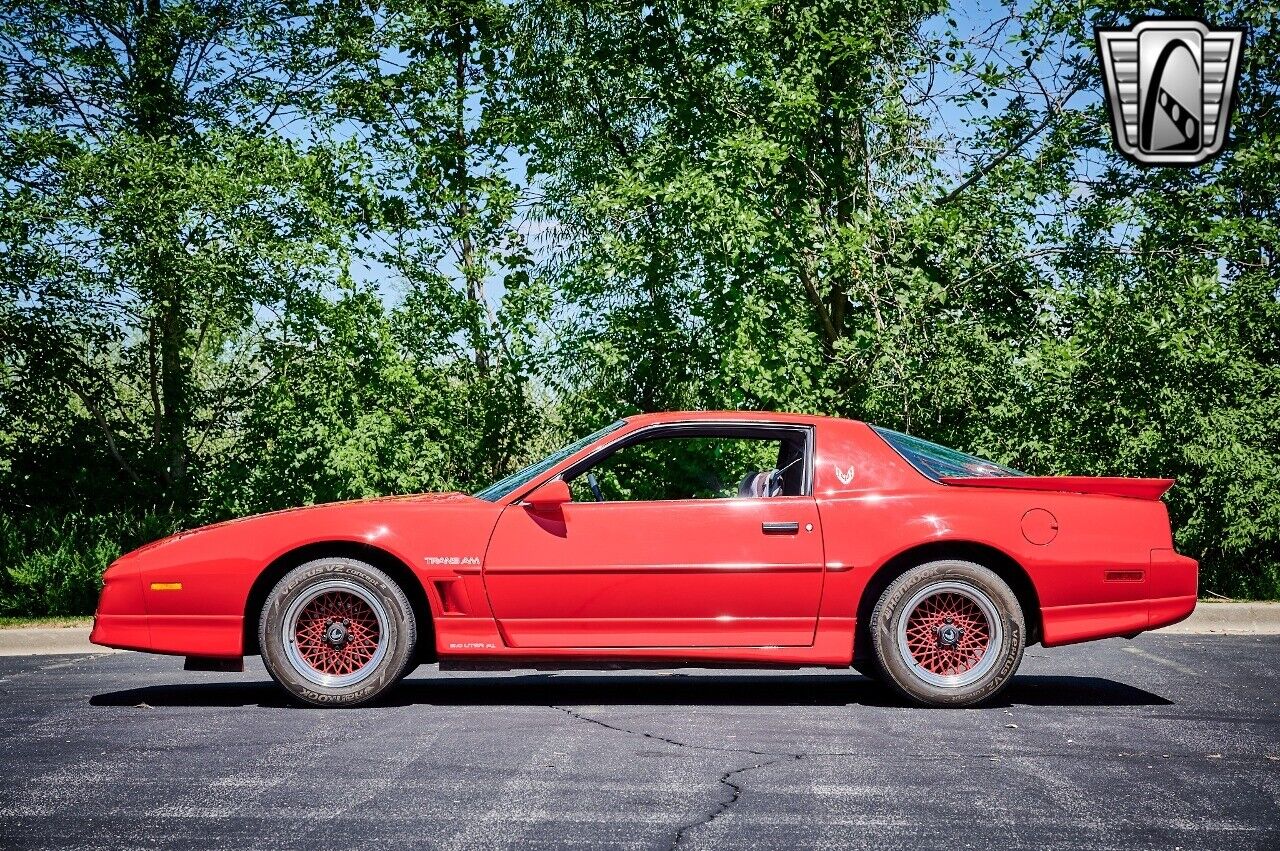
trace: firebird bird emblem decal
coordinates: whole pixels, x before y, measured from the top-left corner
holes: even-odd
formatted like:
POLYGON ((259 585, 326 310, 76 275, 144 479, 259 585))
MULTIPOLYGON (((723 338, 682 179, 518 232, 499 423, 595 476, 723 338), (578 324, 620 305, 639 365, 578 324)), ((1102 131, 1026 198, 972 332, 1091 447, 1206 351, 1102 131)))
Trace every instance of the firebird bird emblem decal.
POLYGON ((854 478, 855 472, 854 465, 850 465, 846 471, 842 471, 837 465, 835 468, 835 474, 839 481, 844 485, 850 484, 854 478))

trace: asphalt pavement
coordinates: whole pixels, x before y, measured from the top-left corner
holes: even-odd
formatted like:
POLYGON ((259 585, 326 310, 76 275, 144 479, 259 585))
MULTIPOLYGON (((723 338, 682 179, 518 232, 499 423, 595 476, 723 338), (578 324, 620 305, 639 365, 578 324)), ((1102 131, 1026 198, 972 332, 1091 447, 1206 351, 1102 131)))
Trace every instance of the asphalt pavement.
POLYGON ((855 674, 822 670, 465 674, 422 668, 385 705, 348 711, 288 707, 254 658, 243 675, 183 672, 181 659, 132 654, 0 657, 0 848, 348 848, 868 848, 883 849, 1048 848, 1277 849, 1280 838, 1280 636, 1152 636, 1054 649, 1031 648, 1017 678, 995 706, 964 710, 906 709, 879 685, 855 674))

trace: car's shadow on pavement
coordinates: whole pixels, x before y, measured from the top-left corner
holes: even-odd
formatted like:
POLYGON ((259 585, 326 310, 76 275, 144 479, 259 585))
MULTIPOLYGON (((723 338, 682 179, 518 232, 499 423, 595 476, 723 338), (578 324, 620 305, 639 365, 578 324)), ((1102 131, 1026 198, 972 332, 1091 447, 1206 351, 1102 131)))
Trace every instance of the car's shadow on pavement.
MULTIPOLYGON (((433 674, 406 679, 378 704, 383 706, 624 705, 841 706, 853 704, 869 706, 905 706, 904 702, 886 687, 873 680, 852 674, 808 675, 793 677, 768 675, 635 674, 602 676, 589 673, 533 673, 525 675, 453 677, 433 674)), ((1099 677, 1030 675, 1017 676, 992 706, 1122 706, 1169 705, 1172 701, 1137 687, 1099 677)), ((90 698, 91 705, 125 707, 283 707, 291 705, 282 691, 269 681, 159 685, 103 693, 90 698)))

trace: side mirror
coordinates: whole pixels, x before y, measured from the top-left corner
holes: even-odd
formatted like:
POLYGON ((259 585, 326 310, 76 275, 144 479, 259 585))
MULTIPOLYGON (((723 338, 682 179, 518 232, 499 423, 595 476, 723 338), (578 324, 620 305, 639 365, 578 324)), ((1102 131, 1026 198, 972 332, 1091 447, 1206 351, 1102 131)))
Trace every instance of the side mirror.
POLYGON ((564 504, 573 501, 567 484, 563 479, 557 478, 543 484, 525 497, 524 503, 528 509, 540 513, 553 513, 559 510, 564 504))

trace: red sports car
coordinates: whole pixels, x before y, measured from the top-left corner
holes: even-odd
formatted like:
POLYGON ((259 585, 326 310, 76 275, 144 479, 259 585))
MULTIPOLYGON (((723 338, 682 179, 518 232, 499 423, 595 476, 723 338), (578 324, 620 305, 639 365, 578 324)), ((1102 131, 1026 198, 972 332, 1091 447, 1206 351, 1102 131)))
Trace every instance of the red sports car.
POLYGON ((375 699, 423 660, 453 667, 643 663, 858 667, 920 704, 966 706, 994 696, 1012 679, 1027 644, 1052 646, 1111 636, 1130 636, 1186 618, 1196 605, 1197 562, 1176 553, 1162 496, 1172 480, 1032 476, 901 433, 845 419, 763 413, 697 412, 637 416, 618 421, 473 495, 453 493, 375 499, 286 510, 180 533, 125 555, 107 569, 92 638, 101 645, 185 656, 190 669, 242 670, 244 654, 261 654, 269 673, 293 696, 310 704, 351 705, 375 699))

